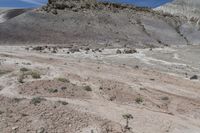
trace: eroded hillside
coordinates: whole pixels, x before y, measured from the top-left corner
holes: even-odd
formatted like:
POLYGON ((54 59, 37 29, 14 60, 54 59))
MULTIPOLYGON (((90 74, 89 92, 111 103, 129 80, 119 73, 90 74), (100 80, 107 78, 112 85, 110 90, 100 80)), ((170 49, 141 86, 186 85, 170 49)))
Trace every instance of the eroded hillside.
POLYGON ((3 44, 40 44, 44 43, 53 44, 64 44, 65 46, 72 47, 72 45, 84 46, 113 47, 159 47, 171 45, 176 45, 199 44, 199 38, 193 38, 199 35, 199 33, 194 25, 190 23, 184 18, 161 13, 146 9, 137 8, 124 5, 106 4, 81 4, 81 1, 71 1, 67 1, 63 4, 61 0, 40 9, 29 12, 19 16, 4 23, 0 24, 0 43, 3 44))

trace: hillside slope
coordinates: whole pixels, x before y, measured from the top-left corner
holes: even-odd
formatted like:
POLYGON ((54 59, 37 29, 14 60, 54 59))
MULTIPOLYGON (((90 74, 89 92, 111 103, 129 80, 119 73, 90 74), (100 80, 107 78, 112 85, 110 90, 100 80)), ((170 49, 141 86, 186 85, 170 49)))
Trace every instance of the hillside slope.
POLYGON ((192 25, 193 30, 189 29, 189 32, 195 31, 195 34, 191 36, 191 33, 188 33, 188 28, 183 25, 187 23, 186 19, 169 15, 156 12, 151 10, 135 8, 128 6, 109 4, 105 4, 93 5, 83 4, 79 1, 64 1, 67 3, 63 3, 60 1, 54 1, 46 7, 44 7, 40 10, 34 10, 19 16, 5 23, 0 24, 0 44, 38 44, 64 44, 70 47, 73 45, 95 47, 141 47, 139 48, 148 47, 158 47, 172 45, 176 45, 199 44, 200 40, 196 39, 193 42, 193 36, 198 36, 199 32, 196 33, 196 28, 192 25))

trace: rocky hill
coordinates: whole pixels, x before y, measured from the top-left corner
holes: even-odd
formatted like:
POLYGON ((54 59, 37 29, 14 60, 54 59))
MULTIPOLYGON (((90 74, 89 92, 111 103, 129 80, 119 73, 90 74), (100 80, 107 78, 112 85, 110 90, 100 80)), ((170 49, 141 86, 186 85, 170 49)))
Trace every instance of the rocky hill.
POLYGON ((23 14, 10 20, 5 23, 0 24, 0 44, 63 44, 69 47, 75 46, 100 47, 138 47, 142 48, 147 47, 159 47, 171 45, 178 45, 199 44, 200 41, 197 37, 200 33, 193 24, 189 23, 186 18, 163 13, 147 9, 138 8, 125 5, 102 3, 95 3, 91 0, 84 1, 76 0, 51 0, 49 4, 41 9, 31 11, 23 14))

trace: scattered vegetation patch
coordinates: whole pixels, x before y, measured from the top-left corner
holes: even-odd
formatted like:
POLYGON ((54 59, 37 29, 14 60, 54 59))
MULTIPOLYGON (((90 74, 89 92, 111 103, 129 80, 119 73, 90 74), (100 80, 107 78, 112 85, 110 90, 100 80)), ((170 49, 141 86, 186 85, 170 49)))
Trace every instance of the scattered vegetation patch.
POLYGON ((116 54, 121 54, 123 52, 121 50, 117 49, 116 54))
POLYGON ((23 95, 27 95, 43 97, 52 97, 69 98, 78 98, 76 99, 83 98, 90 98, 90 93, 84 89, 84 86, 80 86, 75 84, 70 83, 66 83, 60 82, 56 79, 51 79, 53 80, 34 80, 28 81, 23 84, 19 85, 18 92, 23 95))
POLYGON ((62 88, 61 86, 61 90, 66 90, 68 88, 64 86, 62 88))
POLYGON ((37 46, 35 47, 31 50, 40 51, 41 51, 45 49, 45 47, 41 46, 37 46))
POLYGON ((30 75, 31 75, 33 79, 37 79, 41 78, 41 77, 40 73, 36 71, 32 71, 30 75))
POLYGON ((155 79, 154 78, 150 78, 151 81, 155 81, 155 79))
POLYGON ((58 78, 57 80, 64 83, 69 83, 70 81, 68 79, 64 78, 58 78))
POLYGON ((21 116, 23 117, 30 116, 28 114, 22 113, 21 112, 21 116))
POLYGON ((26 77, 24 73, 22 74, 18 77, 18 82, 20 83, 24 83, 24 81, 25 77, 26 77))
POLYGON ((0 115, 4 113, 5 112, 0 110, 0 115))
POLYGON ((63 105, 68 105, 70 103, 63 101, 59 101, 57 102, 63 105))
POLYGON ((144 101, 142 97, 139 97, 135 99, 135 102, 139 104, 140 104, 144 101))
POLYGON ((90 86, 86 86, 85 85, 84 90, 88 91, 92 91, 92 88, 90 86))
POLYGON ((114 101, 116 98, 116 96, 112 96, 108 99, 111 101, 114 101))
POLYGON ((0 70, 0 76, 11 72, 12 71, 6 70, 0 70))
POLYGON ((165 96, 166 97, 163 97, 160 99, 166 101, 169 100, 169 97, 165 96))
POLYGON ((21 72, 25 72, 29 71, 29 69, 24 67, 20 69, 21 72))
POLYGON ((43 101, 47 100, 46 99, 39 97, 35 97, 31 99, 30 104, 34 104, 35 106, 43 101))
POLYGON ((48 89, 49 93, 57 93, 59 91, 56 89, 49 89, 49 91, 48 89))
POLYGON ((3 86, 0 86, 0 92, 3 88, 3 86))
POLYGON ((69 50, 71 53, 80 52, 79 48, 70 48, 69 50))
POLYGON ((29 69, 25 68, 21 68, 20 71, 21 72, 18 78, 18 82, 20 83, 24 83, 24 79, 28 77, 26 76, 30 76, 34 79, 38 79, 42 77, 41 76, 39 72, 37 71, 33 71, 29 69))
POLYGON ((12 101, 16 103, 18 103, 22 101, 24 99, 22 98, 13 98, 12 101))

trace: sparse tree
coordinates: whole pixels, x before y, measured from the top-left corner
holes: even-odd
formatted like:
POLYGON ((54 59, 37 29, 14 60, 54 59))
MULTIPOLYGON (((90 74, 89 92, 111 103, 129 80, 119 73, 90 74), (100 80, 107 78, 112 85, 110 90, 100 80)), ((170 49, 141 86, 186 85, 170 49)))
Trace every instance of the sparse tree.
POLYGON ((129 124, 129 120, 134 118, 133 117, 131 114, 124 114, 123 117, 126 121, 126 126, 123 128, 130 130, 129 124))

